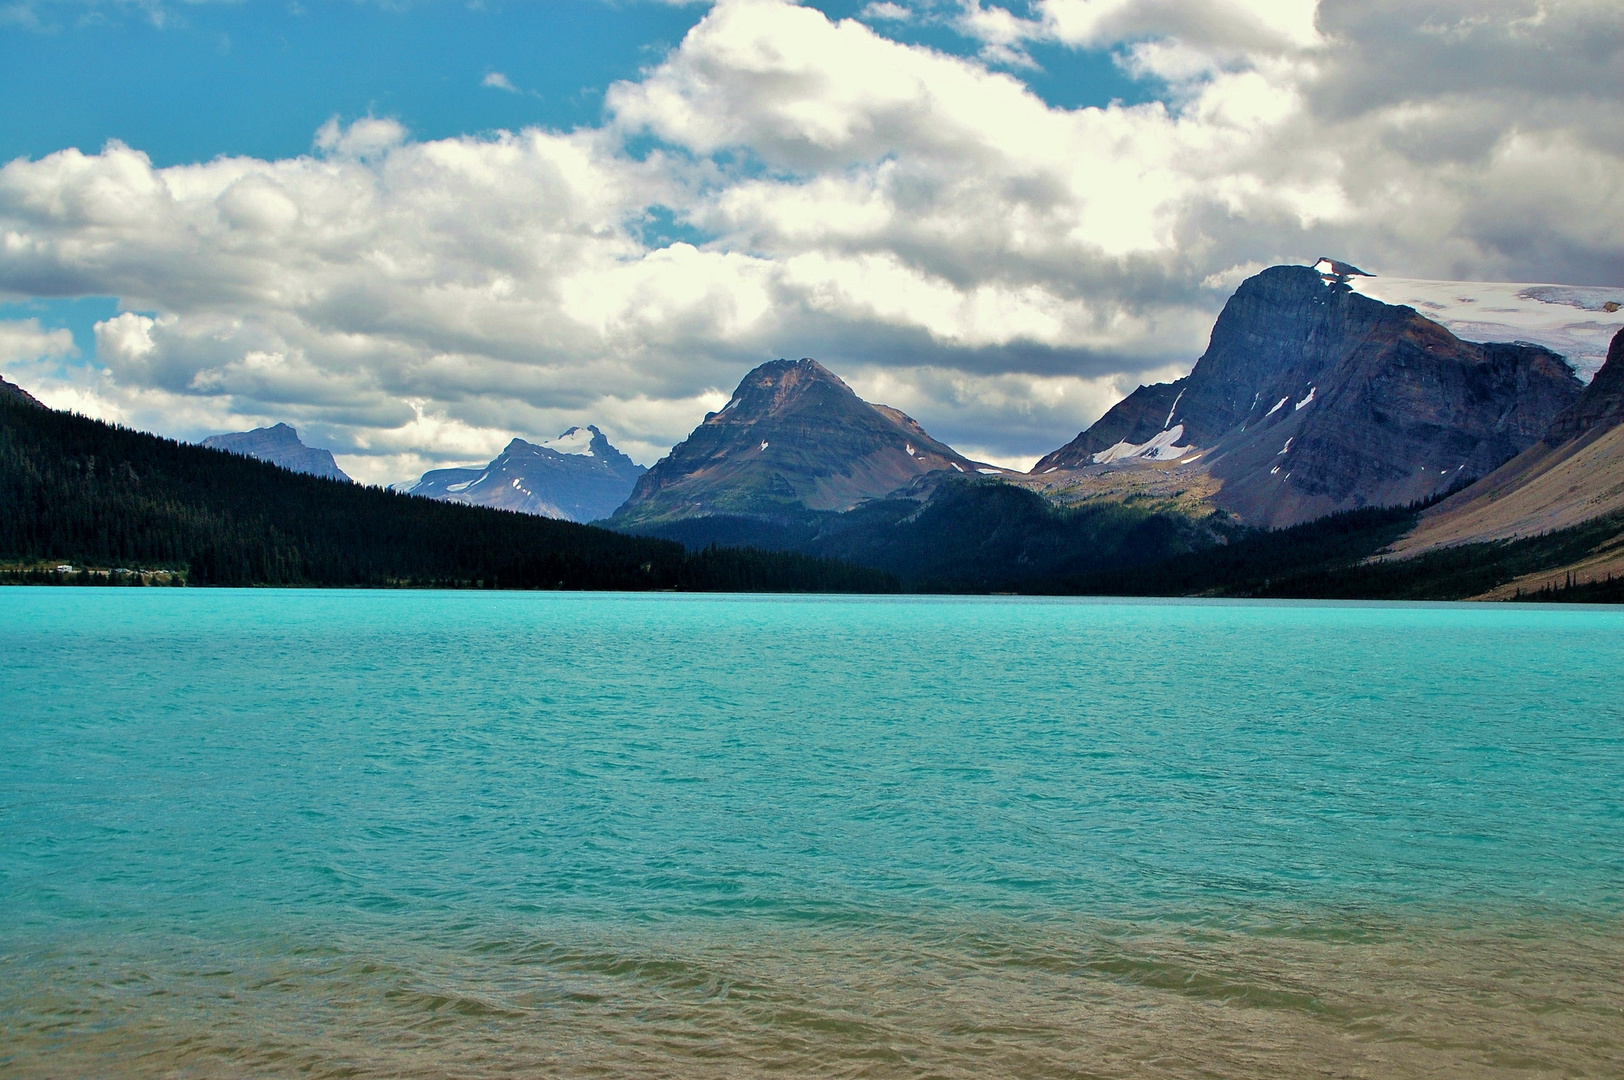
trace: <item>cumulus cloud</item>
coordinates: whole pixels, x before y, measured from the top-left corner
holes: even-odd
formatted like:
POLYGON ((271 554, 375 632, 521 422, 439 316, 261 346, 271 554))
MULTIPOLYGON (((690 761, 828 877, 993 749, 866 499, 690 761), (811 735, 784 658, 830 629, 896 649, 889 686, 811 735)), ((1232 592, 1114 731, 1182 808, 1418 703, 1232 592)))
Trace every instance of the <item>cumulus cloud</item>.
MULTIPOLYGON (((545 438, 574 423, 597 422, 640 460, 652 461, 723 400, 746 369, 773 356, 818 355, 868 397, 906 409, 939 436, 1001 462, 1029 460, 1065 441, 1138 382, 1175 376, 1192 363, 1228 290, 1260 265, 1330 254, 1403 276, 1586 282, 1624 274, 1623 19, 1614 4, 1216 0, 1043 0, 1016 11, 979 1, 931 6, 987 51, 972 59, 899 43, 860 20, 836 21, 783 0, 721 0, 660 64, 609 89, 601 126, 419 141, 388 117, 324 124, 307 156, 275 161, 236 158, 158 169, 137 149, 113 143, 94 155, 69 150, 0 167, 0 297, 115 295, 126 310, 97 326, 97 367, 44 386, 104 415, 186 436, 284 419, 335 450, 352 476, 394 482, 432 465, 488 459, 514 434, 545 438), (1022 78, 1021 50, 1034 42, 1112 52, 1127 71, 1167 88, 1160 101, 1067 110, 1044 102, 1022 78), (643 236, 656 215, 689 238, 653 246, 643 236)), ((879 25, 913 13, 890 3, 864 13, 879 25)))
POLYGON ((1236 55, 1284 52, 1313 47, 1322 41, 1316 24, 1317 0, 1042 0, 1038 5, 1044 29, 1062 42, 1080 46, 1112 46, 1125 41, 1160 39, 1178 40, 1196 48, 1218 48, 1236 55))
POLYGON ((512 93, 517 93, 518 89, 504 73, 493 71, 486 74, 480 84, 484 87, 503 90, 512 93))
POLYGON ((0 365, 32 364, 39 361, 70 357, 79 354, 70 332, 63 329, 44 330, 36 318, 0 321, 0 365))
MULTIPOLYGON (((78 396, 68 392, 62 363, 80 355, 70 332, 64 329, 44 329, 37 318, 22 320, 0 320, 0 377, 33 393, 35 397, 53 407, 71 409, 82 404, 78 396)), ((80 407, 81 412, 91 412, 80 407)))

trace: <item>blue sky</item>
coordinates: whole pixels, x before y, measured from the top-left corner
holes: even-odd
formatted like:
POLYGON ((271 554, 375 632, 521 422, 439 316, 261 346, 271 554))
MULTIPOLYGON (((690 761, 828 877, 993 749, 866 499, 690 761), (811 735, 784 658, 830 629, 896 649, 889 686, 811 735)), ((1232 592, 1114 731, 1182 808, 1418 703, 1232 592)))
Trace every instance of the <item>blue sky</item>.
POLYGON ((596 423, 645 463, 659 457, 760 360, 817 355, 867 397, 904 408, 953 445, 1006 465, 1027 462, 1067 440, 1134 385, 1187 371, 1228 291, 1263 265, 1333 254, 1389 276, 1610 285, 1624 274, 1624 156, 1616 134, 1624 83, 1624 7, 1605 0, 961 0, 449 3, 0 0, 0 372, 52 403, 186 438, 284 420, 335 451, 352 476, 398 483, 429 467, 486 460, 514 435, 544 439, 573 424, 596 423))
MULTIPOLYGON (((443 0, 411 3, 298 2, 185 3, 177 5, 47 2, 15 5, 0 22, 0 99, 19 104, 0 119, 0 161, 44 156, 71 146, 92 153, 114 139, 141 150, 160 168, 237 154, 273 160, 310 153, 317 129, 331 118, 391 117, 424 140, 535 126, 563 130, 601 122, 606 88, 659 62, 706 13, 707 5, 635 0, 540 0, 468 4, 443 0)), ((1159 88, 1155 80, 1131 79, 1105 49, 1080 51, 1039 43, 1025 81, 1049 103, 1064 107, 1150 100, 1159 88)), ((0 319, 29 318, 71 332, 80 354, 57 362, 59 373, 96 358, 94 325, 119 311, 119 298, 90 296, 0 303, 0 319)), ((975 56, 980 43, 939 22, 907 24, 885 23, 894 38, 953 54, 975 56)), ((650 244, 708 239, 659 207, 642 232, 650 244)), ((811 4, 836 19, 859 15, 861 2, 811 4)))
MULTIPOLYGON (((535 125, 564 129, 600 121, 605 88, 659 61, 705 15, 706 5, 614 0, 541 0, 468 4, 447 0, 383 5, 349 0, 178 4, 155 8, 136 5, 47 2, 18 6, 0 30, 0 98, 16 104, 0 123, 0 160, 44 155, 71 145, 90 152, 114 138, 141 149, 159 166, 201 161, 223 154, 278 158, 309 152, 316 129, 330 117, 391 116, 422 140, 535 125), (492 72, 505 77, 516 93, 484 84, 492 72)), ((1034 50, 1043 70, 1028 73, 1027 83, 1053 105, 1070 106, 1149 99, 1157 87, 1131 78, 1114 63, 1109 50, 1078 51, 1050 45, 1034 50)), ((893 37, 971 56, 980 44, 942 25, 892 26, 893 37)), ((849 2, 812 4, 836 19, 856 15, 865 5, 849 2)))

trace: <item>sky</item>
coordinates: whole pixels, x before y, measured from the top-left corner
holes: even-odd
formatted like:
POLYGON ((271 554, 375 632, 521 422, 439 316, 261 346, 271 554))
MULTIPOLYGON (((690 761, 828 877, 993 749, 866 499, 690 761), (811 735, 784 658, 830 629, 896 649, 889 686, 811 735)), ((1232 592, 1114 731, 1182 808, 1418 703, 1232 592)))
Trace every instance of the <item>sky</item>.
POLYGON ((636 459, 651 464, 728 396, 748 369, 774 357, 816 356, 868 399, 899 407, 966 454, 1019 467, 1064 443, 1135 386, 1188 372, 1229 292, 1262 266, 1334 256, 1393 279, 1624 286, 1624 5, 1612 0, 906 0, 859 2, 576 0, 496 2, 0 0, 0 372, 52 405, 185 439, 285 421, 367 483, 409 483, 428 468, 487 462, 514 436, 538 440, 593 422, 636 459))

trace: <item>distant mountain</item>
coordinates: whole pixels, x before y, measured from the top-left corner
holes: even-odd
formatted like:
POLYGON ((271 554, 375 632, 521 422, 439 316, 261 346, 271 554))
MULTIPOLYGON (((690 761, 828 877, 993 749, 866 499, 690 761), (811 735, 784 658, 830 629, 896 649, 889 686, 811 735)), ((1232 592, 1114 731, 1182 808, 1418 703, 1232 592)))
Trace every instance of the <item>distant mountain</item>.
POLYGON ((556 439, 536 445, 516 438, 483 469, 445 469, 426 472, 409 494, 450 501, 506 509, 563 520, 586 522, 608 517, 629 497, 639 477, 648 471, 611 445, 606 437, 596 426, 572 427, 556 439))
POLYGON ((1218 317, 1208 348, 1185 379, 1137 389, 1071 443, 1040 460, 1032 471, 1052 492, 1153 485, 1204 489, 1210 502, 1250 524, 1276 528, 1359 507, 1403 505, 1432 497, 1493 470, 1536 442, 1579 396, 1582 386, 1562 357, 1540 346, 1466 343, 1410 308, 1387 305, 1350 289, 1348 278, 1362 272, 1331 259, 1314 266, 1276 266, 1244 281, 1218 317))
POLYGON ((347 482, 351 479, 339 469, 330 450, 306 446, 299 438, 296 429, 283 422, 270 427, 212 436, 203 440, 201 446, 255 458, 295 472, 347 482))
MULTIPOLYGON (((887 591, 896 583, 883 573, 798 555, 719 550, 690 554, 674 543, 569 522, 421 499, 374 487, 333 483, 244 456, 225 454, 33 405, 14 395, 0 395, 0 581, 63 582, 45 567, 68 563, 76 567, 165 569, 176 572, 171 580, 189 585, 268 585, 728 591, 887 591)), ((143 575, 88 575, 90 582, 143 581, 143 575)))
POLYGON ((7 399, 42 408, 46 407, 22 388, 0 377, 0 399, 7 399))
POLYGON ((763 364, 746 375, 725 407, 710 415, 685 439, 641 478, 631 496, 610 522, 612 527, 634 530, 685 519, 721 514, 772 521, 800 521, 810 512, 845 511, 863 501, 896 491, 922 475, 942 471, 958 475, 997 474, 1003 471, 971 460, 928 435, 917 422, 894 408, 864 402, 840 379, 810 358, 793 361, 782 359, 763 364))
MULTIPOLYGON (((1489 475, 1423 514, 1415 531, 1394 546, 1394 554, 1412 556, 1446 547, 1535 536, 1613 515, 1624 515, 1624 332, 1615 334, 1603 366, 1576 402, 1553 421, 1547 436, 1489 475)), ((1624 577, 1624 543, 1620 541, 1580 560, 1572 566, 1581 582, 1611 574, 1624 577)), ((1619 533, 1624 542, 1624 521, 1620 521, 1619 533)))

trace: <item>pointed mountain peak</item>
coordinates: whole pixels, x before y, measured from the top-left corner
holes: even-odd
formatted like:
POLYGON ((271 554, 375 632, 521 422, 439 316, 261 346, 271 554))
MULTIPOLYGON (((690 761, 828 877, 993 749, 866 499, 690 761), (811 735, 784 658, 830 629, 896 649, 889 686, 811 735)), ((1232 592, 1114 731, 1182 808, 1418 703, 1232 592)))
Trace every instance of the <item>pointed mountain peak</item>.
POLYGON ((1400 505, 1444 492, 1467 478, 1485 475, 1544 436, 1554 418, 1579 397, 1580 384, 1558 355, 1534 346, 1466 343, 1409 307, 1389 305, 1350 289, 1345 277, 1363 272, 1337 260, 1323 259, 1315 266, 1271 266, 1240 284, 1214 324, 1208 348, 1188 375, 1174 382, 1140 387, 1069 444, 1041 460, 1033 470, 1183 470, 1216 488, 1211 498, 1217 506, 1255 524, 1288 525, 1333 512, 1373 505, 1400 505))
POLYGON ((798 360, 779 359, 762 364, 747 374, 741 381, 730 400, 722 409, 706 418, 705 423, 753 423, 762 418, 784 415, 808 408, 816 409, 841 408, 865 409, 869 407, 837 376, 811 357, 798 360))
POLYGON ((862 501, 899 491, 920 476, 939 471, 967 475, 996 470, 962 456, 897 410, 863 401, 846 383, 812 358, 771 360, 747 373, 724 408, 708 416, 682 443, 645 475, 615 520, 620 527, 641 528, 685 518, 722 514, 767 518, 793 518, 811 511, 845 510, 862 501))
POLYGON ((516 436, 486 467, 430 470, 410 490, 410 494, 582 522, 604 519, 624 501, 644 469, 614 447, 595 425, 571 427, 556 438, 534 444, 516 436))
POLYGON ((1350 264, 1328 257, 1320 257, 1313 265, 1313 269, 1319 272, 1321 276, 1330 281, 1345 283, 1348 278, 1353 276, 1370 277, 1374 276, 1350 264))
POLYGON ((586 427, 572 426, 556 438, 544 442, 539 445, 560 454, 583 456, 593 456, 595 442, 603 436, 595 427, 590 425, 586 427))

